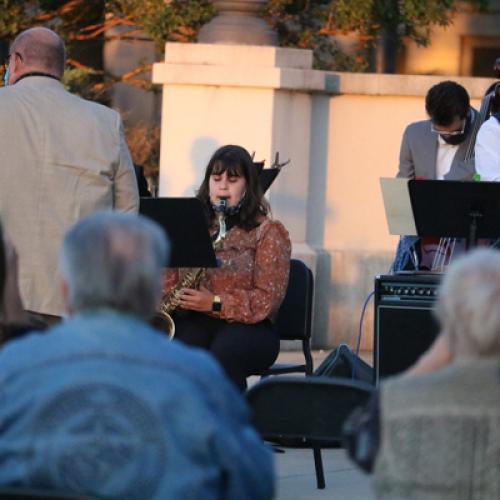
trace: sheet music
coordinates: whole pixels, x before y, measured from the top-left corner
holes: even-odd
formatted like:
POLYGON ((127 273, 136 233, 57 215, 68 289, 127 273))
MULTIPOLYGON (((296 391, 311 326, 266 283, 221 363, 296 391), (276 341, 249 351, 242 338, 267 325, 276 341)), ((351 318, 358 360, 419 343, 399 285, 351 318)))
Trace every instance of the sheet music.
POLYGON ((380 178, 380 182, 384 204, 385 212, 390 235, 417 235, 415 223, 408 188, 408 179, 400 178, 380 178))

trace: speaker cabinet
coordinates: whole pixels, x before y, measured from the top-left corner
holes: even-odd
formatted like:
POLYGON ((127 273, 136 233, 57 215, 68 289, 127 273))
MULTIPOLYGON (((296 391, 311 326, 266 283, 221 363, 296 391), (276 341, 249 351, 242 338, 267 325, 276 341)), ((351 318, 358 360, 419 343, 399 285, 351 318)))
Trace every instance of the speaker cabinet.
POLYGON ((375 280, 374 363, 374 383, 385 377, 401 373, 412 365, 430 346, 437 336, 439 328, 432 311, 436 298, 441 275, 433 275, 410 274, 401 275, 377 276, 375 280))

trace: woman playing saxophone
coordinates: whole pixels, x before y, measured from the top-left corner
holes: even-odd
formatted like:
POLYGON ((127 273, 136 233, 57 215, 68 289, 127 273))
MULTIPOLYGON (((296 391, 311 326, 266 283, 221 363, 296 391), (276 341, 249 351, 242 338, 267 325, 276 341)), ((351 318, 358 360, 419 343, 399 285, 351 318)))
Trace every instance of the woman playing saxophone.
MULTIPOLYGON (((204 178, 197 195, 205 207, 213 239, 219 234, 220 224, 224 223, 226 227, 225 237, 216 247, 216 256, 220 267, 205 270, 199 289, 182 288, 177 295, 177 309, 173 314, 176 327, 176 339, 190 345, 207 349, 220 363, 229 377, 241 390, 245 389, 247 376, 266 370, 275 360, 279 351, 279 338, 273 327, 273 321, 285 294, 288 280, 291 247, 288 232, 280 222, 269 217, 269 207, 263 195, 256 169, 248 152, 240 146, 229 145, 220 148, 214 153, 207 166, 204 178), (221 199, 226 201, 225 217, 222 221, 217 211, 221 199)), ((168 293, 182 277, 182 271, 170 268, 166 274, 164 294, 168 293)))

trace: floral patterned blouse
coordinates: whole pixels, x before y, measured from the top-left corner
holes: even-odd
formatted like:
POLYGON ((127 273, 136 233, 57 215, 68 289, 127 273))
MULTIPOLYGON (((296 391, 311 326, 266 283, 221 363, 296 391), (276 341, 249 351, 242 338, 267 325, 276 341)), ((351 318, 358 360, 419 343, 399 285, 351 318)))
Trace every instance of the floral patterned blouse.
MULTIPOLYGON (((231 322, 256 323, 268 318, 273 321, 284 297, 288 282, 291 245, 288 232, 279 221, 266 218, 258 227, 248 231, 236 226, 227 232, 221 249, 215 252, 220 267, 207 269, 201 284, 213 293, 220 296, 222 307, 220 313, 206 313, 231 322)), ((183 269, 169 269, 166 274, 163 291, 165 296, 187 270, 183 269)))

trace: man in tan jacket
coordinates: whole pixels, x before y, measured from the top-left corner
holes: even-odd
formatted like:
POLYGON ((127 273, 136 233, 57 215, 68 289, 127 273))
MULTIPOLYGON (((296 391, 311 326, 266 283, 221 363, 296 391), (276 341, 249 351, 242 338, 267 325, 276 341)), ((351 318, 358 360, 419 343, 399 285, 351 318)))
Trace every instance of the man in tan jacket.
POLYGON ((11 46, 4 79, 7 87, 0 89, 0 216, 19 253, 19 280, 23 302, 27 310, 39 314, 46 322, 63 315, 63 305, 58 286, 57 273, 57 256, 65 231, 78 220, 97 209, 115 209, 127 212, 137 211, 139 199, 132 161, 124 139, 121 117, 118 113, 102 105, 84 100, 67 92, 60 81, 64 70, 65 56, 64 43, 57 34, 45 28, 34 28, 23 32, 16 38, 11 46))

